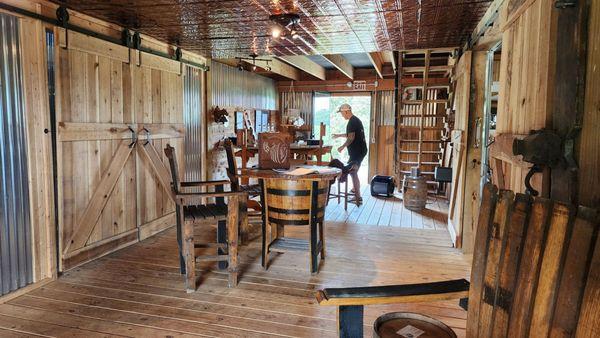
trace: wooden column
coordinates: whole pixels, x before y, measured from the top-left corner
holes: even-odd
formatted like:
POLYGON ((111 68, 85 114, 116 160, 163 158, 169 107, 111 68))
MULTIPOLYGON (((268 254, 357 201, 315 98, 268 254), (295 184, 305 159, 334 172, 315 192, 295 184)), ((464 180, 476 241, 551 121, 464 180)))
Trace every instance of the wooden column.
MULTIPOLYGON (((563 7, 556 8, 557 16, 556 49, 555 78, 553 97, 551 99, 553 129, 557 131, 561 137, 565 138, 575 128, 581 128, 584 101, 585 81, 585 64, 587 41, 587 21, 589 0, 571 1, 563 7)), ((565 166, 551 170, 551 198, 565 203, 576 203, 578 198, 578 169, 574 167, 565 166)), ((574 139, 566 142, 567 151, 575 148, 574 139)))

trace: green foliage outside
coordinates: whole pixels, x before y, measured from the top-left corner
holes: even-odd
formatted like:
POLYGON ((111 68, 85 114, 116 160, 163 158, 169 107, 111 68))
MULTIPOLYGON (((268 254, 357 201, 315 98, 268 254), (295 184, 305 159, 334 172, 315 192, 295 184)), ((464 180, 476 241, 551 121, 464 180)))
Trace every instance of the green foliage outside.
MULTIPOLYGON (((323 142, 327 145, 333 145, 332 154, 333 158, 339 159, 345 163, 348 161, 348 154, 346 149, 341 155, 336 149, 345 142, 344 138, 333 139, 331 134, 345 133, 347 122, 338 111, 339 106, 344 103, 350 104, 353 112, 362 122, 364 127, 367 144, 369 144, 370 121, 371 107, 371 96, 350 96, 346 97, 338 96, 316 96, 314 104, 314 116, 313 133, 318 139, 320 122, 326 123, 326 135, 323 142)), ((361 165, 366 168, 368 164, 366 160, 361 165)))

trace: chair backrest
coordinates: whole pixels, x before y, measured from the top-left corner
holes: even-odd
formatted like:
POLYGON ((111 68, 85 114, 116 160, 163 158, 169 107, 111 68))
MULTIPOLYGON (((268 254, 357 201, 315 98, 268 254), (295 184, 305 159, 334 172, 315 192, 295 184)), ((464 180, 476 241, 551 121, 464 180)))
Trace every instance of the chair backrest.
POLYGON ((597 235, 599 220, 598 210, 582 207, 578 208, 541 198, 532 198, 528 195, 514 193, 510 191, 498 191, 493 185, 486 185, 483 193, 476 236, 468 304, 467 337, 526 337, 571 336, 586 337, 597 336, 600 310, 600 242, 597 235))
POLYGON ((167 157, 169 161, 172 180, 172 187, 174 191, 176 194, 180 192, 180 182, 178 174, 178 168, 175 149, 169 144, 168 143, 164 150, 165 154, 167 157))
POLYGON ((225 139, 224 143, 224 147, 226 152, 227 160, 228 165, 226 169, 227 175, 231 183, 231 187, 233 191, 239 191, 239 178, 237 174, 237 165, 233 149, 233 145, 230 139, 225 139))

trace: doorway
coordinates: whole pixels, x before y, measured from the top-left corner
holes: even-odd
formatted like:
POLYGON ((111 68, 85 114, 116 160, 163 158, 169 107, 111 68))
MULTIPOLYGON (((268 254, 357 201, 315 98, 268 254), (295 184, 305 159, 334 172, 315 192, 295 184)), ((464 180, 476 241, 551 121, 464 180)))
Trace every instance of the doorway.
MULTIPOLYGON (((365 137, 368 146, 370 137, 371 107, 371 97, 370 93, 359 93, 352 95, 344 94, 316 93, 314 97, 314 112, 313 135, 319 135, 320 122, 326 125, 326 134, 323 139, 324 144, 332 145, 331 157, 325 157, 323 161, 328 161, 333 158, 338 159, 347 164, 349 157, 347 150, 340 152, 337 149, 345 142, 345 138, 341 138, 333 139, 332 135, 346 132, 347 121, 341 115, 338 111, 339 106, 345 103, 349 104, 352 108, 353 114, 362 121, 365 133, 365 137)), ((369 155, 367 154, 361 165, 358 173, 361 184, 368 183, 369 163, 369 155)))
POLYGON ((481 131, 482 149, 480 193, 483 191, 483 187, 486 183, 491 182, 492 174, 492 164, 490 163, 489 148, 494 141, 496 132, 496 120, 498 105, 500 82, 501 43, 499 43, 489 50, 487 56, 487 63, 486 70, 484 111, 481 131))

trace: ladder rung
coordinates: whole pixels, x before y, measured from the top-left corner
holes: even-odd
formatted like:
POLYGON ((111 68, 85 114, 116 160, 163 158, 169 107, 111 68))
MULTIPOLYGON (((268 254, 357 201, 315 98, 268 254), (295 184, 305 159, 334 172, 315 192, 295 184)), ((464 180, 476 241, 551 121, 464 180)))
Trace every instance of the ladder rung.
MULTIPOLYGON (((401 153, 412 154, 417 154, 420 152, 416 150, 400 150, 401 153)), ((421 151, 422 154, 440 154, 443 152, 439 151, 421 151)))

